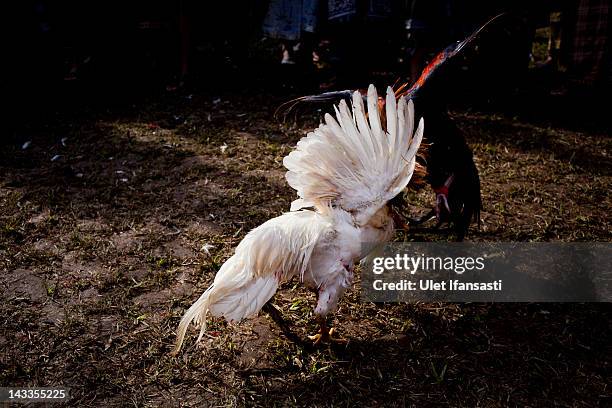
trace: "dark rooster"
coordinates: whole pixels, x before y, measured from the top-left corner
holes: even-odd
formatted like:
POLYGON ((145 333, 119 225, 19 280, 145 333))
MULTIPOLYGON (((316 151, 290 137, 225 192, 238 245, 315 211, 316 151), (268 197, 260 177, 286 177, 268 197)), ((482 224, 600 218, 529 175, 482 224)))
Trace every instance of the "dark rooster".
MULTIPOLYGON (((436 229, 445 222, 453 226, 458 241, 464 240, 472 221, 480 221, 481 199, 479 174, 473 159, 473 154, 463 135, 447 112, 443 89, 434 81, 430 81, 435 72, 472 42, 483 29, 503 14, 492 18, 463 40, 449 46, 435 56, 412 85, 405 83, 395 89, 396 96, 408 99, 418 99, 418 115, 426 118, 428 125, 424 142, 426 151, 422 158, 422 164, 426 171, 425 179, 436 195, 436 206, 425 215, 417 219, 410 219, 410 225, 417 225, 428 221, 435 217, 437 221, 436 229)), ((280 108, 287 107, 289 111, 299 102, 324 102, 345 99, 350 100, 353 90, 327 92, 317 95, 306 96, 288 102, 280 108)), ((396 197, 396 206, 403 206, 396 197)), ((379 105, 385 104, 381 99, 379 105)))

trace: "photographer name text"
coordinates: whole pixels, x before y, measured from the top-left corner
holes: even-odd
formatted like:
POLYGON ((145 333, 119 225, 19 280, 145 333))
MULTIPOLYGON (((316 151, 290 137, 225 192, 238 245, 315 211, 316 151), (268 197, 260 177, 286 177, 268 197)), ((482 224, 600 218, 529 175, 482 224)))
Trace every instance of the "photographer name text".
POLYGON ((437 281, 430 279, 421 279, 415 281, 404 279, 393 282, 387 282, 380 279, 373 281, 373 289, 379 291, 502 291, 502 280, 498 280, 489 282, 463 282, 456 279, 444 281, 437 281))

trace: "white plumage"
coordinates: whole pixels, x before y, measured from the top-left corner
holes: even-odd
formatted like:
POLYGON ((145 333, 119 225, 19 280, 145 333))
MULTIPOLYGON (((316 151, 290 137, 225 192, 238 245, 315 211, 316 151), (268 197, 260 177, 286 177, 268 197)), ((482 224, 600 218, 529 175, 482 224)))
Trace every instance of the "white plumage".
POLYGON ((368 88, 367 104, 368 112, 367 118, 361 95, 356 92, 353 96, 352 112, 343 100, 336 109, 336 120, 329 114, 325 115, 325 123, 299 141, 296 149, 284 158, 283 164, 288 169, 286 180, 297 191, 299 198, 292 203, 291 211, 268 221, 248 233, 218 272, 213 283, 186 313, 179 325, 175 352, 180 349, 188 326, 193 321, 200 325, 200 339, 206 328, 207 314, 236 321, 256 315, 276 291, 280 283, 297 276, 308 286, 317 291, 318 301, 314 313, 323 318, 335 308, 340 297, 352 281, 354 264, 366 256, 369 249, 390 239, 393 232, 393 221, 387 203, 407 186, 414 171, 416 154, 422 139, 424 123, 422 118, 413 137, 414 112, 413 103, 402 98, 397 102, 392 89, 388 88, 385 102, 386 120, 386 132, 383 128, 378 107, 378 97, 373 85, 368 88))

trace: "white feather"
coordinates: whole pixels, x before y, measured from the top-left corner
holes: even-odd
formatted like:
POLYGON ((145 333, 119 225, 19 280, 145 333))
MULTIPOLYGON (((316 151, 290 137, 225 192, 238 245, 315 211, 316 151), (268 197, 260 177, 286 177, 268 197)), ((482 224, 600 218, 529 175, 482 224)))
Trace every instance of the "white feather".
POLYGON ((297 190, 299 198, 291 204, 291 212, 270 220, 250 232, 239 244, 234 254, 220 268, 213 283, 187 311, 179 324, 175 352, 181 348, 188 326, 194 321, 200 325, 200 339, 206 328, 206 318, 208 314, 232 321, 238 321, 257 314, 263 306, 274 294, 282 282, 298 275, 304 283, 318 290, 318 303, 314 313, 324 316, 336 307, 339 298, 352 281, 352 265, 370 251, 361 244, 379 244, 389 239, 393 231, 393 223, 385 204, 404 189, 410 180, 416 164, 415 157, 423 136, 423 119, 412 138, 414 109, 411 101, 400 100, 398 104, 391 88, 386 91, 386 132, 381 125, 376 89, 370 85, 367 98, 368 120, 365 115, 361 95, 354 93, 352 113, 344 101, 336 109, 336 120, 330 115, 325 115, 325 123, 298 142, 296 150, 284 158, 283 163, 288 170, 286 178, 290 186, 297 190), (314 211, 296 211, 314 207, 314 211))
POLYGON ((313 250, 322 237, 333 228, 329 219, 313 211, 301 211, 288 213, 270 220, 248 233, 235 250, 235 254, 225 262, 216 275, 213 283, 187 311, 179 324, 175 352, 180 349, 188 326, 193 321, 200 326, 200 339, 206 329, 206 316, 210 314, 217 317, 223 317, 229 321, 239 321, 257 314, 268 300, 273 296, 281 282, 289 280, 294 276, 303 276, 308 270, 313 250))
POLYGON ((368 90, 367 102, 369 126, 365 117, 360 93, 354 93, 352 113, 343 100, 336 109, 336 120, 329 114, 325 115, 325 123, 299 142, 296 149, 282 161, 288 170, 286 180, 297 192, 299 197, 322 211, 329 207, 338 207, 358 215, 358 222, 362 225, 387 202, 405 188, 414 172, 416 152, 422 140, 423 121, 412 138, 414 109, 411 101, 400 100, 398 104, 391 88, 387 90, 385 109, 387 129, 383 131, 380 118, 376 89, 371 85, 368 90))

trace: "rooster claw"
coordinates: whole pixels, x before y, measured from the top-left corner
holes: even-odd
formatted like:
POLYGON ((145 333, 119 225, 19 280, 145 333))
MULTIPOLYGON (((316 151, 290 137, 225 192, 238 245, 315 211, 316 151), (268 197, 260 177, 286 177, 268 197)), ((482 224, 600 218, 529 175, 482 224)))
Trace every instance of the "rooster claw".
POLYGON ((317 346, 321 344, 345 344, 348 342, 346 339, 339 337, 335 337, 334 334, 337 331, 333 327, 326 331, 323 330, 316 334, 308 337, 309 339, 313 341, 313 346, 317 346))
POLYGON ((436 216, 436 210, 437 209, 433 208, 425 215, 419 218, 410 218, 408 219, 409 223, 409 225, 414 226, 424 224, 424 223, 429 221, 436 216))

